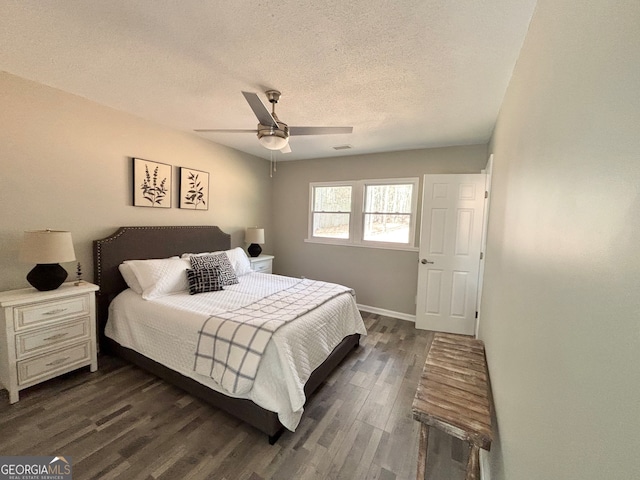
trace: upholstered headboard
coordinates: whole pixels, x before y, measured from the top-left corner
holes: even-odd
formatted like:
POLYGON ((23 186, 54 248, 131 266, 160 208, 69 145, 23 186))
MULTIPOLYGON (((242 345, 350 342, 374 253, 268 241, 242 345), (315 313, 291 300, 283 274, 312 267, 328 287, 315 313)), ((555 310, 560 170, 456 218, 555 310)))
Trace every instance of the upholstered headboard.
POLYGON ((230 248, 230 235, 223 232, 216 226, 140 226, 138 227, 122 227, 108 237, 94 241, 94 283, 98 285, 100 289, 97 294, 97 305, 98 329, 100 340, 102 339, 108 312, 108 305, 115 296, 128 287, 117 268, 124 260, 141 259, 164 258, 190 252, 201 252, 226 250, 230 248))

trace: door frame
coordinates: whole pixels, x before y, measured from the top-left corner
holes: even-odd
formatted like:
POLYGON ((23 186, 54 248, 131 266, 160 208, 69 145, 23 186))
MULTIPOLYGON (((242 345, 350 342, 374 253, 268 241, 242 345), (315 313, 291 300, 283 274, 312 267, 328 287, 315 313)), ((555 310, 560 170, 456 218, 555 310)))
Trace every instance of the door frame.
POLYGON ((485 202, 482 234, 481 243, 481 256, 479 273, 477 303, 476 309, 477 315, 475 329, 475 337, 478 338, 481 315, 481 304, 484 279, 484 273, 486 257, 488 230, 489 212, 491 196, 491 187, 493 163, 493 154, 491 154, 488 159, 486 168, 481 171, 486 174, 485 188, 485 202))

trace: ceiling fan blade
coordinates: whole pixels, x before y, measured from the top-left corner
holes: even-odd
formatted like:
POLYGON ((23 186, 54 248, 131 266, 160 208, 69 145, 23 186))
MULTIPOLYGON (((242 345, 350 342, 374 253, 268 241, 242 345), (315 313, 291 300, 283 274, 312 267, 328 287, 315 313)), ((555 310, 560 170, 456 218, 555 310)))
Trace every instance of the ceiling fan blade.
POLYGON ((290 135, 314 135, 337 134, 349 134, 353 132, 353 127, 312 127, 290 126, 289 131, 290 135))
POLYGON ((250 92, 241 91, 256 116, 260 124, 267 126, 276 126, 277 128, 277 123, 271 114, 259 98, 257 94, 250 92))
POLYGON ((195 129, 194 132, 210 132, 231 133, 257 133, 257 129, 195 129))
POLYGON ((280 150, 280 152, 284 154, 289 153, 292 151, 290 146, 288 142, 287 145, 280 150))

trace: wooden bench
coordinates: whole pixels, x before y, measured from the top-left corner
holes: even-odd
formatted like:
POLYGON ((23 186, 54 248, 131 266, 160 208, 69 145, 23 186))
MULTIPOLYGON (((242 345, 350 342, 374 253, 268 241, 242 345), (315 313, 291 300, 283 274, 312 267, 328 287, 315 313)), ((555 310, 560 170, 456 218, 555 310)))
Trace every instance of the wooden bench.
POLYGON ((479 479, 479 448, 489 450, 492 440, 490 390, 483 341, 459 335, 436 333, 428 354, 412 406, 413 417, 421 423, 418 459, 417 479, 425 480, 429 426, 433 426, 470 444, 466 480, 479 479))

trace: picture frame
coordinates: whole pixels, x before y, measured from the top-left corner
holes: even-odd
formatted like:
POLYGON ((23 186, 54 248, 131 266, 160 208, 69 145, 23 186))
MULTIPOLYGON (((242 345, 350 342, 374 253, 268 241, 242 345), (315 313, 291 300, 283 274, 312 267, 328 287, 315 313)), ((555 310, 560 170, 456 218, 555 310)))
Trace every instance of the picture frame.
POLYGON ((172 178, 172 166, 167 164, 133 157, 133 206, 157 208, 171 208, 172 178))
POLYGON ((208 210, 209 194, 209 173, 192 168, 180 167, 180 179, 179 208, 204 211, 208 210))

